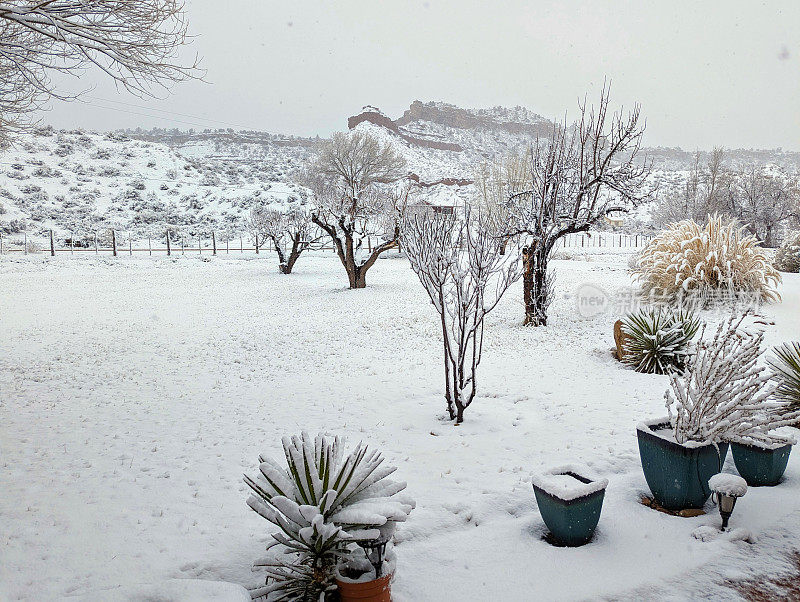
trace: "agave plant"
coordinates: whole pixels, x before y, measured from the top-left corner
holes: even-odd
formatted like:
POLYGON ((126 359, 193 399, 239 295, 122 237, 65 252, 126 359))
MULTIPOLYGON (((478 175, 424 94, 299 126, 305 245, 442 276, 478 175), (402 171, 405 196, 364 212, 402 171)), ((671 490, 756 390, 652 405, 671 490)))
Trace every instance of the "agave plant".
POLYGON ((246 502, 258 514, 279 528, 268 547, 280 546, 289 558, 274 557, 255 563, 267 569, 267 585, 253 593, 258 597, 263 596, 270 600, 296 600, 319 602, 335 590, 334 569, 348 554, 352 542, 378 538, 379 528, 389 521, 405 522, 415 502, 399 494, 407 485, 387 478, 397 468, 383 465, 383 456, 359 444, 345 457, 344 443, 339 437, 331 438, 320 435, 313 439, 305 432, 300 436, 286 437, 282 440, 286 466, 266 456, 260 456, 260 472, 255 478, 245 477, 245 481, 253 493, 246 502))
POLYGON ((689 353, 689 344, 698 331, 700 322, 693 312, 687 310, 671 311, 658 307, 640 310, 638 313, 630 314, 622 320, 622 330, 624 334, 623 345, 624 353, 622 361, 631 366, 638 372, 660 374, 666 374, 683 370, 689 353))
POLYGON ((776 357, 767 360, 774 372, 774 378, 778 384, 774 395, 779 399, 790 404, 793 409, 800 409, 800 341, 791 343, 785 343, 772 349, 776 357))

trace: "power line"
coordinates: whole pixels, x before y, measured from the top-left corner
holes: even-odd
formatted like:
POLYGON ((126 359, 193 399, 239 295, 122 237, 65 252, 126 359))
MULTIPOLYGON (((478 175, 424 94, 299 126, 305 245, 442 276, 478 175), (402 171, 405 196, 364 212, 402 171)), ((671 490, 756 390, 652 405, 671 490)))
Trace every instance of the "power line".
MULTIPOLYGON (((259 131, 254 128, 249 128, 244 126, 232 124, 228 122, 196 115, 152 107, 116 100, 90 96, 85 96, 82 98, 89 98, 98 101, 123 105, 148 111, 153 111, 186 117, 192 119, 225 125, 229 127, 234 127, 241 130, 250 130, 259 131)), ((100 107, 110 110, 122 110, 111 107, 100 107)), ((81 101, 85 104, 91 104, 86 101, 81 101)), ((160 116, 152 116, 158 118, 160 116)))

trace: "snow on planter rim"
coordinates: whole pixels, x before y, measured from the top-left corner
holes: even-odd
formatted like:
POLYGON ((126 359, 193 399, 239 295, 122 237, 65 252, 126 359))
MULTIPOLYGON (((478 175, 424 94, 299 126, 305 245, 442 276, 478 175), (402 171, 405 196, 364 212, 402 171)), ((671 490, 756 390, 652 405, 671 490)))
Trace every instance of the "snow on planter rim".
POLYGON ((645 432, 664 440, 686 448, 698 448, 714 444, 710 440, 705 442, 689 440, 683 443, 678 443, 675 438, 674 431, 669 417, 662 417, 664 418, 653 419, 640 422, 637 425, 637 430, 645 432), (653 427, 657 426, 667 424, 670 427, 662 430, 653 430, 653 427))
POLYGON ((565 501, 569 501, 585 497, 607 488, 608 482, 605 478, 599 479, 590 474, 583 466, 569 464, 553 468, 532 477, 533 486, 542 490, 551 496, 565 501), (586 484, 571 475, 575 475, 590 481, 586 484), (558 477, 568 477, 564 479, 558 477))
POLYGON ((746 494, 748 487, 746 482, 742 477, 727 473, 718 473, 710 478, 708 482, 709 487, 714 491, 727 495, 737 497, 741 497, 746 494))
POLYGON ((753 447, 764 450, 769 450, 773 451, 781 448, 787 445, 797 445, 797 438, 792 435, 785 435, 775 435, 776 441, 769 443, 754 440, 750 438, 743 437, 730 439, 730 442, 740 444, 740 445, 753 447))

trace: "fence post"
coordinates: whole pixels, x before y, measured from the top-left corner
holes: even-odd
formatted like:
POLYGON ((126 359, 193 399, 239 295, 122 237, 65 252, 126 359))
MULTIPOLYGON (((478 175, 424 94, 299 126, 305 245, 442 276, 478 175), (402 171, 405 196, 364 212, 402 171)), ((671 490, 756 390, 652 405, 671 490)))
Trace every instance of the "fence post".
POLYGON ((185 254, 185 246, 183 234, 181 236, 181 251, 182 255, 185 254))
POLYGON ((73 231, 70 231, 70 247, 71 255, 74 255, 74 235, 73 231))
POLYGON ((243 253, 243 239, 241 235, 240 236, 240 253, 243 253))
POLYGON ((129 234, 129 255, 132 256, 132 239, 130 231, 129 234))
POLYGON ((112 238, 112 246, 113 256, 116 257, 117 255, 117 248, 115 230, 111 228, 112 238))
POLYGON ((3 241, 2 232, 0 232, 0 255, 4 254, 3 253, 3 241))
POLYGON ((226 233, 226 255, 229 254, 229 233, 226 233))
POLYGON ((55 252, 53 235, 53 231, 52 229, 49 231, 50 241, 51 256, 55 256, 55 252))
POLYGON ((96 254, 100 253, 99 252, 98 248, 97 231, 94 231, 94 245, 96 254))
POLYGON ((216 232, 212 231, 212 239, 213 255, 216 255, 217 253, 216 242, 215 233, 216 232))
POLYGON ((28 253, 27 236, 27 232, 25 232, 24 235, 24 254, 27 255, 28 253))
POLYGON ((170 236, 169 229, 167 229, 166 232, 166 237, 167 255, 169 256, 171 255, 170 240, 170 236))
POLYGON ((256 254, 259 254, 259 252, 258 235, 256 232, 255 237, 255 250, 256 254))
POLYGON ((152 256, 152 252, 151 237, 148 236, 148 245, 149 255, 152 256))

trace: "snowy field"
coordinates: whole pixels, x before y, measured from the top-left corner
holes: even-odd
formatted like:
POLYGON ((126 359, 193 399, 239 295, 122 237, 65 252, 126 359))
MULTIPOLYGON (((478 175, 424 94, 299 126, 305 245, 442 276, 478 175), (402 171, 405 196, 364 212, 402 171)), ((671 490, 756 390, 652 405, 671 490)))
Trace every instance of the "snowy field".
MULTIPOLYGON (((409 521, 398 530, 398 571, 392 591, 396 600, 740 599, 723 581, 780 571, 800 532, 800 454, 792 454, 785 482, 776 488, 754 488, 738 503, 731 524, 751 530, 756 543, 696 540, 689 534, 700 525, 719 525, 717 511, 692 519, 664 515, 638 503, 646 488, 639 461, 634 424, 663 414, 666 377, 636 374, 611 358, 613 315, 582 319, 572 296, 581 283, 593 283, 612 293, 630 286, 626 254, 597 254, 555 262, 558 294, 547 329, 522 328, 521 285, 515 286, 488 320, 478 398, 458 428, 443 420, 441 360, 436 318, 406 260, 392 253, 369 272, 367 290, 347 291, 344 270, 332 254, 302 257, 291 277, 277 274, 274 258, 203 258, 2 257, 0 265, 0 600, 109 599, 122 587, 188 577, 255 585, 261 578, 250 567, 263 552, 271 526, 248 508, 242 474, 256 471, 258 453, 280 454, 280 436, 301 431, 339 433, 381 448, 418 504, 409 521), (583 463, 610 481, 596 539, 578 549, 556 548, 543 541, 544 526, 535 505, 530 474, 564 463, 583 463)), ((784 275, 783 303, 764 308, 768 344, 800 338, 800 275, 784 275)))

